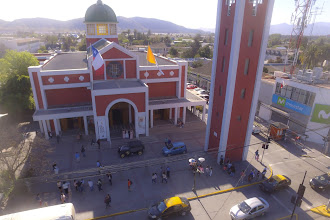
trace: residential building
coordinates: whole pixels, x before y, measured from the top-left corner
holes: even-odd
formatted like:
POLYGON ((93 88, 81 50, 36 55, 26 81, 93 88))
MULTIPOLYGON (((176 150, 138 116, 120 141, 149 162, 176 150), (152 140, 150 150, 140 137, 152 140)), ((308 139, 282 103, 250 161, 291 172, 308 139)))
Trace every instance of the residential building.
POLYGON ((0 37, 0 44, 4 44, 5 47, 11 50, 15 50, 19 52, 23 51, 27 51, 33 53, 37 52, 41 46, 45 44, 39 40, 41 39, 33 38, 22 38, 4 37, 0 37))

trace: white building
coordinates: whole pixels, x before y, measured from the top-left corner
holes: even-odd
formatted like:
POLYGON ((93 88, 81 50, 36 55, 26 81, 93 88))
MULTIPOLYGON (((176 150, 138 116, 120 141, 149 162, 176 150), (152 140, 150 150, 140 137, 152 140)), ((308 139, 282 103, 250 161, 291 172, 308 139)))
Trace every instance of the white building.
POLYGON ((1 37, 0 40, 0 44, 4 44, 6 48, 13 50, 15 50, 19 52, 23 51, 27 51, 33 53, 37 52, 40 47, 41 46, 45 44, 39 40, 41 39, 33 38, 21 38, 5 37, 1 37))
POLYGON ((287 124, 290 130, 298 135, 306 138, 306 140, 322 144, 326 141, 330 134, 330 74, 326 72, 322 72, 322 68, 314 68, 314 70, 300 71, 292 79, 286 78, 276 77, 276 79, 263 79, 261 85, 259 96, 259 109, 258 116, 268 121, 278 121, 287 124))

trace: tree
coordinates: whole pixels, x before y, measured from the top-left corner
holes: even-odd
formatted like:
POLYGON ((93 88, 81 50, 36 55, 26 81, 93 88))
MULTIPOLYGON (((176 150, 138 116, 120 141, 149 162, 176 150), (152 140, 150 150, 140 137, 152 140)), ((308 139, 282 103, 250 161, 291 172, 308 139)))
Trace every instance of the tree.
POLYGON ((42 45, 42 47, 41 45, 38 51, 38 53, 48 53, 48 49, 47 51, 46 46, 42 45))
POLYGON ((263 71, 264 73, 268 73, 268 69, 265 67, 263 67, 263 71))
POLYGON ((34 102, 32 97, 32 93, 28 71, 28 66, 35 66, 39 65, 38 59, 28 52, 19 52, 11 50, 6 52, 6 54, 0 61, 0 103, 7 108, 8 111, 14 112, 18 113, 28 109, 33 109, 34 102))
POLYGON ((198 49, 199 50, 201 46, 200 42, 201 38, 201 36, 202 35, 198 34, 194 37, 194 40, 191 46, 192 50, 192 57, 196 57, 194 56, 198 53, 198 49))
POLYGON ((149 29, 147 33, 148 38, 150 35, 151 37, 151 30, 149 29))
POLYGON ((178 50, 176 48, 172 47, 171 47, 169 51, 170 55, 173 57, 177 57, 178 55, 178 50))
POLYGON ((163 40, 166 45, 166 46, 170 46, 172 42, 171 38, 168 36, 166 36, 166 38, 165 36, 163 40))
POLYGON ((273 34, 269 36, 268 45, 268 47, 272 47, 276 45, 280 45, 281 43, 281 34, 273 34))
POLYGON ((200 48, 198 52, 198 54, 201 56, 199 57, 212 58, 213 56, 213 52, 209 46, 210 45, 205 45, 205 46, 200 48))
POLYGON ((79 51, 87 51, 86 38, 84 35, 81 39, 81 40, 78 44, 77 46, 79 51))

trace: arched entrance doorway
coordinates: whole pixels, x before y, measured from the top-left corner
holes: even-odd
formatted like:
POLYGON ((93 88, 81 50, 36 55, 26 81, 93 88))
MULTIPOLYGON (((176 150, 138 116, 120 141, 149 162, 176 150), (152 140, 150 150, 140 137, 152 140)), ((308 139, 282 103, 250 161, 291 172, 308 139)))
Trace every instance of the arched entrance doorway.
POLYGON ((137 123, 137 118, 136 116, 138 111, 136 106, 132 101, 125 99, 119 99, 114 101, 109 104, 106 110, 106 125, 108 129, 107 139, 110 141, 110 139, 117 138, 122 138, 122 134, 123 130, 129 131, 133 131, 134 135, 135 138, 136 136, 136 129, 135 127, 137 123))

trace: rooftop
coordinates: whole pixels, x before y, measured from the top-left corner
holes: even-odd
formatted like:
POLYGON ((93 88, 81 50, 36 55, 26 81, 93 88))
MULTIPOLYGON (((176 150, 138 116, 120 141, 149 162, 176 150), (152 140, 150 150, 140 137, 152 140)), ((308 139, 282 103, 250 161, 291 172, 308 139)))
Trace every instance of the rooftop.
MULTIPOLYGON (((146 54, 147 54, 146 52, 132 51, 130 52, 132 52, 138 56, 139 58, 139 66, 156 66, 155 64, 149 63, 146 59, 146 54)), ((159 66, 160 65, 176 65, 178 64, 165 58, 160 58, 162 57, 155 56, 156 60, 159 66)))
POLYGON ((94 82, 93 86, 93 90, 113 89, 127 88, 140 87, 145 87, 145 85, 139 80, 130 80, 124 79, 126 80, 120 79, 116 79, 118 80, 111 80, 100 82, 94 82))
POLYGON ((56 70, 75 69, 82 69, 87 68, 87 65, 86 52, 76 52, 74 53, 63 53, 57 54, 50 60, 47 63, 42 66, 42 70, 56 70))

